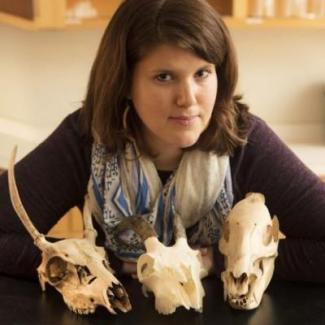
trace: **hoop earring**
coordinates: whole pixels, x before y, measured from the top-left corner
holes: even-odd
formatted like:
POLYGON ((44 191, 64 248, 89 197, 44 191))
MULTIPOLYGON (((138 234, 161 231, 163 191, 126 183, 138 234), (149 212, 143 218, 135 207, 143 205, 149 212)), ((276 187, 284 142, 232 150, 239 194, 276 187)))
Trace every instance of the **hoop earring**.
POLYGON ((126 133, 126 135, 127 139, 134 145, 134 147, 138 158, 140 156, 139 151, 137 147, 135 139, 133 137, 128 130, 127 120, 128 114, 130 110, 130 108, 129 104, 128 104, 125 109, 123 113, 123 119, 122 124, 123 122, 123 128, 126 133))
POLYGON ((123 127, 126 132, 128 128, 127 122, 127 118, 130 108, 130 107, 128 104, 123 113, 123 127))

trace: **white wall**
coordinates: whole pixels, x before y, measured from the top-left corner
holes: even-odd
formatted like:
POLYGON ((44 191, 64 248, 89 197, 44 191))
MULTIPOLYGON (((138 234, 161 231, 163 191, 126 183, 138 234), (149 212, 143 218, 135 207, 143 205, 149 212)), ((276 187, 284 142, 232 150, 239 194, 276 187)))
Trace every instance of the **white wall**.
POLYGON ((0 25, 0 132, 0 166, 6 166, 9 153, 15 143, 19 143, 19 158, 23 156, 52 131, 65 115, 79 107, 85 93, 89 73, 103 30, 65 31, 58 32, 52 31, 32 32, 21 30, 8 26, 0 25))
POLYGON ((252 111, 272 124, 273 128, 286 140, 293 142, 325 142, 325 28, 321 30, 311 29, 259 29, 233 30, 232 34, 238 51, 240 72, 240 90, 244 95, 246 100, 250 105, 252 111))
MULTIPOLYGON (((6 166, 9 153, 13 144, 18 142, 20 149, 20 156, 24 155, 51 131, 65 115, 77 108, 85 93, 89 71, 103 31, 102 29, 74 31, 49 31, 31 32, 0 24, 0 166, 6 166)), ((245 101, 249 103, 252 111, 266 120, 284 137, 290 140, 310 140, 325 141, 325 30, 240 29, 232 31, 239 57, 240 69, 240 90, 244 95, 245 101)))

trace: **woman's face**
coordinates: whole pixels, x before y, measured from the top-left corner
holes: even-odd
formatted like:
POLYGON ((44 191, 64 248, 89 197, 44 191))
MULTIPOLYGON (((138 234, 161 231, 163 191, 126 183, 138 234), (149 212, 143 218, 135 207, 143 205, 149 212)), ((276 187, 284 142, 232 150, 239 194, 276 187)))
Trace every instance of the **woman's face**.
POLYGON ((130 95, 137 113, 143 124, 142 129, 145 139, 151 150, 159 154, 165 150, 186 148, 196 143, 203 131, 207 128, 213 109, 217 92, 217 78, 215 66, 189 51, 173 45, 160 45, 151 50, 135 67, 130 95))

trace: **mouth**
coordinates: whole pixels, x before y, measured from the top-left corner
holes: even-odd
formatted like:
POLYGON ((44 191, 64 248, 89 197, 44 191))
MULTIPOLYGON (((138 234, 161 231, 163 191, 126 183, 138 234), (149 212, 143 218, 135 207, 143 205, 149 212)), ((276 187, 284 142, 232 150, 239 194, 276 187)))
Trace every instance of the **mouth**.
POLYGON ((183 126, 190 126, 192 125, 198 120, 199 116, 200 115, 194 115, 190 116, 173 116, 169 117, 169 120, 176 123, 177 124, 183 126))

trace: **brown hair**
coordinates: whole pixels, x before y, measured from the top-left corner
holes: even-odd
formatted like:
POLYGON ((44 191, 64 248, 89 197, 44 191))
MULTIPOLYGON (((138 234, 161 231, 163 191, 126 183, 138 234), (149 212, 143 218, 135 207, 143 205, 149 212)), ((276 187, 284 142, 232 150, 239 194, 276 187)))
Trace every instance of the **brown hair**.
POLYGON ((142 153, 150 154, 143 141, 139 132, 140 126, 140 121, 131 103, 131 108, 127 118, 128 130, 123 128, 123 115, 126 108, 130 104, 127 98, 131 85, 132 75, 134 67, 151 48, 160 44, 172 44, 190 50, 200 57, 216 66, 218 85, 216 101, 208 128, 201 135, 194 147, 207 151, 214 151, 220 154, 232 154, 236 147, 245 144, 248 126, 248 107, 239 102, 240 96, 234 96, 238 71, 235 50, 228 30, 218 13, 214 11, 205 0, 125 0, 118 9, 112 18, 102 38, 91 72, 86 96, 82 110, 82 119, 87 134, 96 134, 101 142, 106 145, 109 151, 113 153, 124 149, 129 135, 135 138, 142 153))

